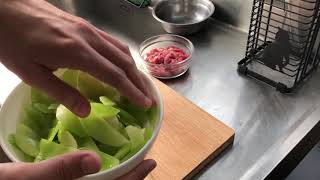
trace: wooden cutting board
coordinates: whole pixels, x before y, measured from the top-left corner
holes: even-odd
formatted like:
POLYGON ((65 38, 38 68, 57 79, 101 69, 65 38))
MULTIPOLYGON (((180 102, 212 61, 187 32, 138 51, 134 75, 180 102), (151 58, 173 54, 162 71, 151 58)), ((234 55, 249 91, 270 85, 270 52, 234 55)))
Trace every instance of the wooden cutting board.
POLYGON ((180 95, 170 88, 158 80, 154 79, 154 80, 162 95, 164 103, 164 121, 159 134, 152 148, 146 158, 151 158, 157 160, 157 168, 145 179, 154 180, 160 180, 189 179, 221 152, 225 148, 233 144, 234 134, 234 130, 224 124, 201 109, 185 98, 180 95))

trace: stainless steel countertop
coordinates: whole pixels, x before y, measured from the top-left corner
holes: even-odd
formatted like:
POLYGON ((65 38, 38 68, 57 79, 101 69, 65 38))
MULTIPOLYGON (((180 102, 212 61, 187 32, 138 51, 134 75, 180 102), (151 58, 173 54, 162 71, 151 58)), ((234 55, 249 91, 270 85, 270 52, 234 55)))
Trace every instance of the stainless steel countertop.
MULTIPOLYGON (((225 180, 248 179, 264 179, 271 171, 297 144, 315 125, 320 118, 319 104, 320 100, 320 72, 315 72, 311 79, 307 81, 301 89, 294 95, 284 95, 277 92, 272 88, 255 80, 242 77, 237 74, 237 63, 244 55, 247 34, 211 19, 206 29, 194 35, 187 37, 194 43, 195 51, 191 67, 187 74, 177 79, 162 81, 209 113, 236 130, 234 146, 220 156, 196 177, 200 179, 221 179, 225 180)), ((152 17, 148 9, 135 9, 119 0, 105 1, 73 1, 69 1, 63 7, 89 20, 94 24, 106 31, 129 43, 133 55, 139 64, 137 50, 139 43, 150 36, 165 33, 160 26, 152 17)), ((0 103, 5 101, 2 94, 0 103)), ((0 74, 6 73, 2 68, 0 74)), ((8 86, 13 83, 7 80, 8 86)), ((4 94, 9 94, 9 89, 4 94)), ((8 75, 6 79, 13 77, 8 75)))

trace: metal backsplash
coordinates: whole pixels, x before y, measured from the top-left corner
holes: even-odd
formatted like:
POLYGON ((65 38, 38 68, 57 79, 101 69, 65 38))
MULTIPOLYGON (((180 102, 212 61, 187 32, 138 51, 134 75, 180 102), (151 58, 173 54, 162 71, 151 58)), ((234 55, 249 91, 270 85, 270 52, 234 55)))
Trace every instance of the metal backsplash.
MULTIPOLYGON (((217 19, 223 22, 234 26, 237 28, 247 32, 249 27, 251 11, 252 7, 252 0, 212 0, 214 3, 216 7, 216 11, 213 16, 217 19)), ((72 13, 74 13, 73 4, 74 6, 75 2, 79 2, 85 3, 89 6, 99 1, 111 1, 109 0, 96 0, 92 1, 92 0, 86 2, 81 0, 47 0, 50 2, 63 9, 72 13)), ((152 4, 155 3, 161 0, 152 0, 152 4)), ((114 1, 119 1, 117 0, 111 0, 114 1)))
POLYGON ((221 21, 232 25, 242 30, 247 32, 249 27, 252 5, 252 0, 213 0, 214 3, 216 7, 216 12, 214 15, 215 18, 221 21))

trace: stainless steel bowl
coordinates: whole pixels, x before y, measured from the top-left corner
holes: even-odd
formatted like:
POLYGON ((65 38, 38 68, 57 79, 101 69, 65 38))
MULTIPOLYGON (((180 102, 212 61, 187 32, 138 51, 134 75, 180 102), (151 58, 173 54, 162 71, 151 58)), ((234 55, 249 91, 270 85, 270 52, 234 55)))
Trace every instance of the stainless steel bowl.
POLYGON ((215 8, 211 0, 160 0, 153 8, 152 13, 155 19, 157 19, 162 25, 165 31, 169 33, 177 34, 182 35, 186 35, 194 33, 201 29, 214 12, 215 8))

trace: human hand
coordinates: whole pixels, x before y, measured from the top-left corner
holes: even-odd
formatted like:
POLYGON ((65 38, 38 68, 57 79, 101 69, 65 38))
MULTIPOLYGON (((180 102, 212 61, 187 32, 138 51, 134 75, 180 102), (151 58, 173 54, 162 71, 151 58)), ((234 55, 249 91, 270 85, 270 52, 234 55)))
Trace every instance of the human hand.
MULTIPOLYGON (((61 156, 45 161, 37 163, 6 163, 0 164, 0 180, 61 180, 71 180, 82 177, 86 175, 92 174, 98 172, 100 168, 100 161, 98 156, 94 153, 86 151, 82 151, 80 152, 72 153, 61 156)), ((117 180, 142 180, 154 169, 156 165, 155 161, 151 160, 145 160, 133 170, 126 175, 117 180)))
POLYGON ((152 98, 130 54, 128 47, 104 32, 96 28, 84 20, 69 14, 58 9, 45 1, 33 0, 26 1, 22 0, 3 0, 0 4, 0 60, 6 67, 15 73, 25 82, 46 92, 64 105, 80 117, 84 117, 88 115, 90 111, 90 106, 88 101, 75 89, 69 86, 53 75, 53 72, 59 68, 77 69, 88 73, 94 76, 100 80, 113 86, 119 90, 121 94, 136 104, 145 107, 150 107, 152 103, 152 98))

